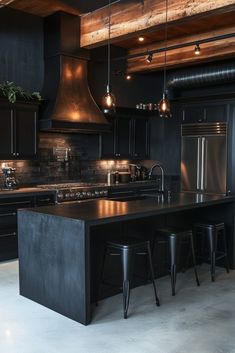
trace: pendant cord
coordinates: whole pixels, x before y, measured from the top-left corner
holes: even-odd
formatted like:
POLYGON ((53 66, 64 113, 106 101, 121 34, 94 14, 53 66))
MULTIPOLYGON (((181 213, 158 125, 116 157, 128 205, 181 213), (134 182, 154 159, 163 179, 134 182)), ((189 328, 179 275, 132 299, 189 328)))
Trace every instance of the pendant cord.
POLYGON ((109 12, 109 18, 108 35, 108 87, 110 87, 110 66, 111 54, 110 45, 111 29, 111 7, 110 0, 109 1, 109 6, 108 4, 109 12))
POLYGON ((167 48, 168 42, 167 44, 168 30, 168 0, 166 0, 166 11, 165 28, 165 48, 164 65, 164 93, 165 95, 166 87, 166 74, 167 68, 166 70, 167 58, 167 48))

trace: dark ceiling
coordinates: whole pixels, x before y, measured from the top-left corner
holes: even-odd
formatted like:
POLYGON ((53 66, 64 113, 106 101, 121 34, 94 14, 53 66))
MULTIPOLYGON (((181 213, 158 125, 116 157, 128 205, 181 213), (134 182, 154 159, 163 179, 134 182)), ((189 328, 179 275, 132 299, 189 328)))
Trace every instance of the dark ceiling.
MULTIPOLYGON (((86 13, 95 10, 108 4, 108 0, 63 0, 63 2, 76 8, 83 13, 86 13)), ((112 0, 111 2, 113 2, 112 0)))

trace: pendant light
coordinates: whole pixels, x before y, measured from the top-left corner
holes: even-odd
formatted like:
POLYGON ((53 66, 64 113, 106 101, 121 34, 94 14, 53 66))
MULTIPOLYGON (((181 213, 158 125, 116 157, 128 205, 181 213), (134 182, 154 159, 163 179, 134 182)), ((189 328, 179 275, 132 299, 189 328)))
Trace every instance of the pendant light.
POLYGON ((107 74, 107 83, 106 92, 102 99, 102 104, 104 114, 105 113, 110 113, 115 112, 116 99, 114 95, 111 91, 110 78, 111 55, 110 41, 111 27, 111 7, 110 0, 109 1, 109 18, 108 37, 108 41, 107 45, 108 53, 107 63, 108 67, 107 74))
POLYGON ((166 0, 166 13, 165 32, 165 48, 164 67, 164 77, 163 92, 163 96, 161 100, 158 105, 158 109, 160 117, 166 118, 170 118, 171 116, 170 107, 170 103, 167 97, 166 86, 166 73, 167 55, 167 38, 168 20, 168 0, 166 0))

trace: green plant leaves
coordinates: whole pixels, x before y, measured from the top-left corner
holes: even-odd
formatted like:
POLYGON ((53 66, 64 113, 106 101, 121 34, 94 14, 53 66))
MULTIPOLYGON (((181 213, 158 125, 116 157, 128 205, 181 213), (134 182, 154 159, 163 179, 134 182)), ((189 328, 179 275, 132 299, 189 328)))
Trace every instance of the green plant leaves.
POLYGON ((17 99, 32 100, 36 99, 36 100, 40 101, 43 99, 42 98, 39 92, 36 92, 30 93, 26 91, 21 87, 14 84, 13 82, 6 81, 2 83, 0 83, 0 96, 6 97, 11 103, 15 103, 17 99))

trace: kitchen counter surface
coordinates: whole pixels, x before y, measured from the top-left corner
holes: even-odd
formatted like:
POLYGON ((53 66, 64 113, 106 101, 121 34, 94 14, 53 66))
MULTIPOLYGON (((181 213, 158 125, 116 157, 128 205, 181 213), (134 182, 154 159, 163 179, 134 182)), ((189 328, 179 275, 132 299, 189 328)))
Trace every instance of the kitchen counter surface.
POLYGON ((189 193, 178 193, 176 194, 172 194, 171 198, 163 197, 162 195, 158 197, 151 193, 146 199, 126 201, 114 201, 106 199, 93 200, 80 202, 73 202, 59 205, 29 209, 25 212, 29 211, 66 218, 77 219, 75 220, 83 221, 91 225, 113 222, 120 220, 125 220, 173 212, 190 209, 230 202, 235 201, 235 196, 212 195, 189 193))

